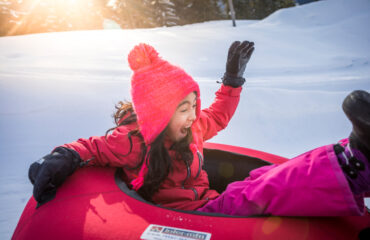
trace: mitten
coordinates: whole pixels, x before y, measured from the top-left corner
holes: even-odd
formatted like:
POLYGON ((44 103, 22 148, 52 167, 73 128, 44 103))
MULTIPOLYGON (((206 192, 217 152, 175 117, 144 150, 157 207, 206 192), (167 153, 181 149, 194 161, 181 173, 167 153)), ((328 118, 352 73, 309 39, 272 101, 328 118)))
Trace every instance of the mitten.
POLYGON ((226 66, 226 71, 222 79, 222 84, 236 88, 241 86, 244 84, 245 80, 243 76, 246 66, 254 50, 254 42, 244 41, 241 44, 239 41, 235 41, 230 47, 228 53, 227 61, 226 66))
POLYGON ((40 205, 49 201, 53 199, 55 196, 57 188, 65 181, 68 176, 72 174, 81 163, 81 159, 78 153, 74 150, 62 147, 58 147, 51 153, 45 156, 38 161, 31 164, 28 172, 30 181, 34 186, 33 191, 33 195, 36 200, 40 205))

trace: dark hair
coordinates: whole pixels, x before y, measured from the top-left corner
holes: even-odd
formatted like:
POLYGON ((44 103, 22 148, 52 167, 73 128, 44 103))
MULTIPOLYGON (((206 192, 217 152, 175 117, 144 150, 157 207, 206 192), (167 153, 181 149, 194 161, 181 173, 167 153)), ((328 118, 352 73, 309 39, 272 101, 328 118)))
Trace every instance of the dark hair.
MULTIPOLYGON (((149 159, 148 171, 144 178, 144 185, 137 191, 145 200, 151 201, 153 194, 157 192, 162 182, 165 180, 172 169, 172 160, 170 157, 169 153, 164 144, 166 129, 164 129, 151 144, 149 152, 149 159)), ((137 117, 132 105, 133 103, 120 101, 115 107, 116 111, 113 116, 116 126, 107 130, 106 135, 107 136, 109 132, 120 126, 127 125, 137 121, 137 117)), ((176 151, 176 160, 182 160, 185 164, 187 163, 190 165, 193 159, 193 155, 189 148, 189 145, 192 141, 192 133, 190 128, 186 137, 180 141, 173 144, 170 149, 176 151)), ((143 137, 138 128, 129 132, 128 136, 131 145, 130 150, 126 155, 130 154, 132 147, 132 143, 131 136, 137 136, 142 140, 141 149, 141 159, 138 165, 130 168, 126 166, 123 167, 130 170, 139 169, 144 162, 147 150, 143 137)))

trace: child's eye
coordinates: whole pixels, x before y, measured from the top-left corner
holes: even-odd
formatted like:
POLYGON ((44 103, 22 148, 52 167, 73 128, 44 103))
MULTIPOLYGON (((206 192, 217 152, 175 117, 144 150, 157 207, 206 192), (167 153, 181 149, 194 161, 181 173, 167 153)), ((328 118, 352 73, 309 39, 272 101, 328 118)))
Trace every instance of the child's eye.
POLYGON ((197 107, 197 106, 196 104, 191 107, 195 108, 197 107))
POLYGON ((187 110, 188 109, 184 109, 180 110, 180 112, 186 112, 187 110))

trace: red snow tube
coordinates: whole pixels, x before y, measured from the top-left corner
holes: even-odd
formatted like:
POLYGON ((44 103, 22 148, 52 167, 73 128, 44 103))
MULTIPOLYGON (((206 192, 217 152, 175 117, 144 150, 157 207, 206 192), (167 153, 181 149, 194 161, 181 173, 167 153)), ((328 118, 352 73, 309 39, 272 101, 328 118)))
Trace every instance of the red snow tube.
MULTIPOLYGON (((86 167, 77 171, 59 188, 55 199, 36 209, 36 203, 33 197, 28 202, 15 229, 12 239, 157 239, 180 239, 187 240, 210 239, 214 240, 235 239, 354 239, 368 236, 370 228, 370 216, 334 217, 293 217, 263 216, 243 217, 175 210, 160 207, 144 201, 134 192, 128 189, 119 176, 120 170, 111 168, 86 167)), ((272 163, 282 163, 288 159, 274 155, 250 149, 219 144, 206 143, 204 151, 206 162, 206 168, 213 188, 221 192, 229 182, 244 179, 249 171, 255 168, 272 163)))

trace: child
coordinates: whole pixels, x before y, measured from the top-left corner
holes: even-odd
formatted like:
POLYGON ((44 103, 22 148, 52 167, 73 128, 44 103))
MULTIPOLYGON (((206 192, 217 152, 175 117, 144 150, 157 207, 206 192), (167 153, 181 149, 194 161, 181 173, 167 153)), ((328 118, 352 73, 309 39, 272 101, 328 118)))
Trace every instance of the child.
POLYGON ((243 76, 246 65, 254 50, 254 42, 233 42, 229 49, 226 68, 221 87, 216 93, 216 99, 208 109, 200 110, 200 93, 198 84, 183 70, 160 58, 154 48, 145 44, 140 44, 131 51, 128 57, 130 67, 134 71, 131 81, 132 103, 121 103, 115 115, 116 128, 111 129, 112 133, 105 136, 79 140, 56 148, 42 159, 43 163, 35 162, 30 166, 29 177, 34 186, 33 195, 40 205, 54 198, 58 186, 81 165, 92 164, 104 166, 122 167, 124 171, 124 180, 145 199, 166 207, 207 212, 216 212, 234 215, 244 215, 259 214, 320 216, 337 215, 364 215, 363 194, 370 191, 370 152, 370 94, 363 91, 355 91, 346 98, 343 104, 344 110, 354 127, 350 137, 335 145, 324 146, 303 154, 283 164, 267 166, 255 170, 243 181, 231 183, 222 195, 210 189, 207 174, 202 168, 203 162, 203 142, 211 138, 227 126, 237 107, 244 82, 243 76))

